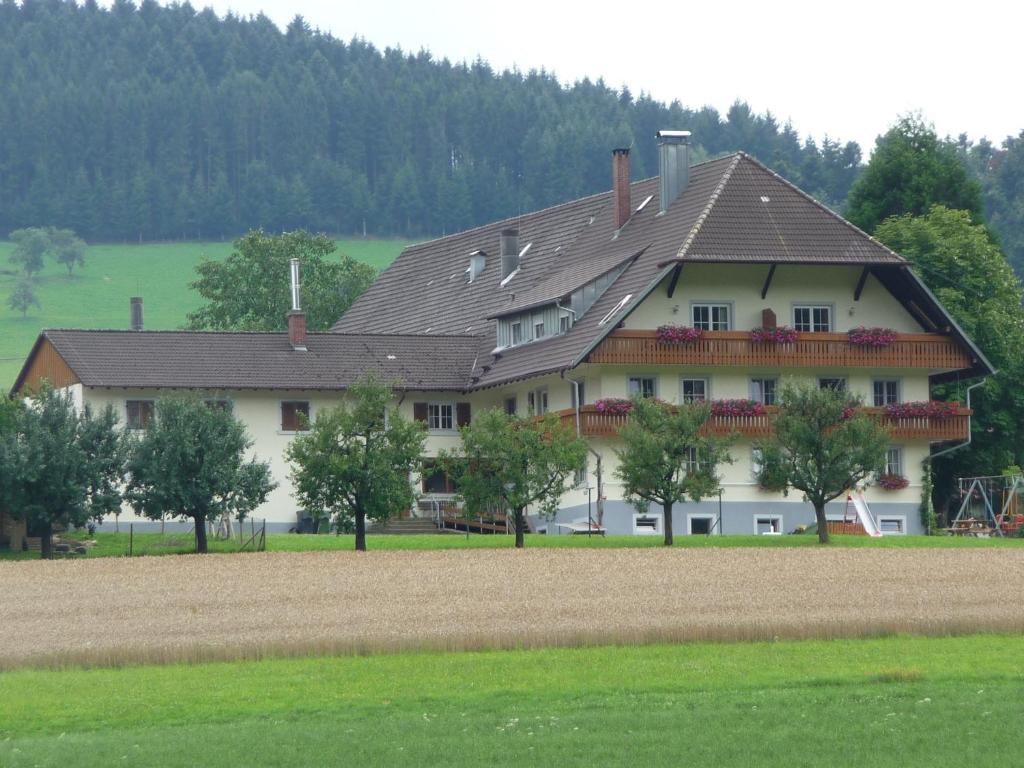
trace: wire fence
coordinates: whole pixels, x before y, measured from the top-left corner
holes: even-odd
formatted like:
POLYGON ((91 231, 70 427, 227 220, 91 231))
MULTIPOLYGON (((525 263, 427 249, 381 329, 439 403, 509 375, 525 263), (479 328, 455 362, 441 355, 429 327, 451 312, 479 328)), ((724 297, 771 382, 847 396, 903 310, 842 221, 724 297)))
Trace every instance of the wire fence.
MULTIPOLYGON (((124 545, 124 555, 128 557, 167 554, 195 553, 197 549, 196 529, 194 524, 183 530, 168 533, 163 529, 159 532, 146 531, 140 524, 140 530, 136 530, 136 524, 131 522, 128 526, 127 539, 124 545)), ((251 518, 240 522, 234 521, 228 526, 222 521, 207 521, 207 545, 209 551, 226 552, 261 552, 266 550, 266 521, 251 518)))

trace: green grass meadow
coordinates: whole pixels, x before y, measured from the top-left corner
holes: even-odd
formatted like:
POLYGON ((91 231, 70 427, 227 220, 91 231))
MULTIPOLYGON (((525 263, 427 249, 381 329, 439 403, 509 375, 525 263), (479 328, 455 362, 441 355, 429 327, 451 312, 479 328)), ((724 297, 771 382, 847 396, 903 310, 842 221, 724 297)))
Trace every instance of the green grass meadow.
POLYGON ((590 766, 924 766, 1011 766, 1021 764, 1024 681, 1019 662, 1024 652, 1023 637, 987 635, 950 638, 889 637, 876 639, 735 644, 700 644, 262 660, 257 662, 94 669, 29 670, 0 673, 0 765, 11 768, 26 766, 470 766, 493 765, 590 766))
MULTIPOLYGON (((120 557, 131 553, 135 556, 173 555, 194 553, 194 533, 127 533, 128 526, 123 523, 121 533, 97 533, 94 538, 97 544, 84 555, 66 555, 71 558, 120 557)), ((415 535, 367 535, 367 546, 369 551, 382 550, 506 549, 514 547, 514 537, 507 535, 452 534, 415 535)), ((975 538, 944 536, 893 536, 878 538, 843 535, 833 536, 829 546, 847 548, 1024 548, 1024 538, 975 538)), ((526 534, 526 548, 649 548, 662 546, 662 537, 625 535, 607 536, 553 536, 526 534)), ((790 535, 777 537, 730 535, 726 536, 677 536, 675 542, 676 548, 789 547, 819 547, 815 535, 790 535)), ((266 535, 266 550, 280 552, 354 550, 354 535, 302 535, 279 533, 266 535)), ((253 551, 250 529, 246 526, 241 539, 221 540, 209 538, 210 555, 240 552, 243 543, 247 544, 245 551, 253 551)), ((39 553, 0 550, 0 561, 39 559, 39 553)), ((81 539, 89 537, 82 532, 76 532, 67 537, 81 539)))
MULTIPOLYGON (((10 242, 0 242, 0 387, 7 388, 12 384, 40 330, 44 328, 127 328, 129 315, 129 297, 141 295, 145 300, 145 326, 156 331, 182 327, 188 313, 201 305, 200 297, 188 287, 195 278, 194 268, 203 258, 222 260, 231 252, 231 242, 192 242, 131 245, 92 245, 87 247, 85 267, 69 278, 61 265, 49 261, 34 283, 41 307, 32 309, 25 318, 7 306, 7 299, 18 277, 8 259, 13 247, 10 242)), ((338 240, 338 251, 380 269, 389 265, 407 243, 393 240, 338 240)))

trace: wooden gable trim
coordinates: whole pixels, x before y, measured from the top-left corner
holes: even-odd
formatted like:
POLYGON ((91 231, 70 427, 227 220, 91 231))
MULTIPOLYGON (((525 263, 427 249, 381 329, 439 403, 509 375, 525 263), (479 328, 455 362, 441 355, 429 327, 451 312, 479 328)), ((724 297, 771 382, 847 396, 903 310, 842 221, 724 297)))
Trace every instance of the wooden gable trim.
POLYGON ((40 336, 28 358, 15 384, 13 391, 22 394, 27 394, 38 390, 44 381, 58 389, 81 383, 81 379, 68 364, 46 336, 40 336))

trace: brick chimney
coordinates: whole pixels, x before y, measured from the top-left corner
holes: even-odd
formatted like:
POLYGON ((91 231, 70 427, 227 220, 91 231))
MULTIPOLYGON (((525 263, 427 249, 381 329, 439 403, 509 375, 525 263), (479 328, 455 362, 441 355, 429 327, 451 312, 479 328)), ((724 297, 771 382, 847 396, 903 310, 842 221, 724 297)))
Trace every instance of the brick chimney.
POLYGON ((630 185, 630 164, 628 148, 618 148, 613 150, 612 174, 613 180, 613 196, 615 212, 615 228, 620 229, 629 219, 631 214, 630 185))
POLYGON ((301 311, 299 271, 299 260, 292 258, 290 262, 291 289, 292 307, 287 316, 289 338, 292 348, 296 351, 306 351, 307 328, 305 311, 301 311))

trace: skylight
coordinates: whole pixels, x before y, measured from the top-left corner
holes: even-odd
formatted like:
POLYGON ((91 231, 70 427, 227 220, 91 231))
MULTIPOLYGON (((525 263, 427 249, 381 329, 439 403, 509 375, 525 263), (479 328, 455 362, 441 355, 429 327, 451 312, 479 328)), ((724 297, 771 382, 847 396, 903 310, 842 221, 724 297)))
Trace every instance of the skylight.
POLYGON ((622 298, 615 307, 606 314, 601 320, 598 325, 603 326, 618 312, 629 302, 632 297, 632 294, 628 294, 622 298))

